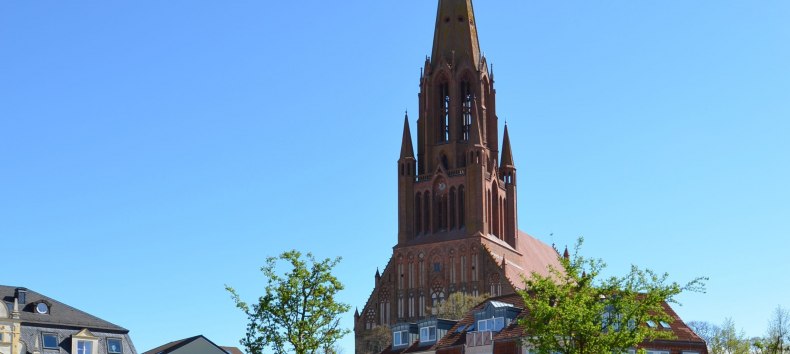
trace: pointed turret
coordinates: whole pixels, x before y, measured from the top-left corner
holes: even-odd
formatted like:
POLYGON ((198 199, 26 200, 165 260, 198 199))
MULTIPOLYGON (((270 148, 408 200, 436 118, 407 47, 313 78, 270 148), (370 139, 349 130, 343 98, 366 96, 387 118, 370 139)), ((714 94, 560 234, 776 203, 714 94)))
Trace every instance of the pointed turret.
POLYGON ((400 157, 401 159, 406 158, 414 158, 414 152, 410 130, 408 118, 408 113, 406 113, 404 123, 402 142, 400 157))
POLYGON ((480 62, 480 49, 472 2, 471 0, 440 0, 438 7, 432 54, 432 61, 434 65, 444 59, 447 63, 456 64, 467 62, 477 70, 480 62))
POLYGON ((515 165, 513 161, 512 151, 510 141, 507 124, 505 124, 503 142, 502 148, 501 167, 514 167, 515 165))
POLYGON ((474 119, 471 124, 470 135, 470 143, 474 146, 483 146, 483 140, 479 123, 479 119, 474 119))

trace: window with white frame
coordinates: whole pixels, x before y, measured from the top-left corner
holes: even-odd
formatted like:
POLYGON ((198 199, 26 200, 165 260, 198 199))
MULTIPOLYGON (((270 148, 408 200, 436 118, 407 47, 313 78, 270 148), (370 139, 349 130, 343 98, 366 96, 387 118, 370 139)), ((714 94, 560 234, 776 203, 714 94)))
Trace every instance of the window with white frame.
POLYGON ((93 350, 94 344, 95 343, 91 340, 77 340, 76 345, 77 353, 75 354, 94 354, 93 350))
POLYGON ((669 354, 669 351, 652 350, 648 349, 646 351, 647 354, 669 354))
POLYGON ((407 345, 409 340, 408 331, 404 330, 405 331, 394 331, 393 334, 393 346, 400 346, 407 345))
POLYGON ((436 327, 434 326, 430 326, 428 327, 424 327, 420 329, 420 342, 428 342, 435 341, 436 339, 436 327))
POLYGON ((478 326, 477 331, 490 331, 497 332, 504 328, 504 317, 499 317, 483 320, 478 321, 478 326))

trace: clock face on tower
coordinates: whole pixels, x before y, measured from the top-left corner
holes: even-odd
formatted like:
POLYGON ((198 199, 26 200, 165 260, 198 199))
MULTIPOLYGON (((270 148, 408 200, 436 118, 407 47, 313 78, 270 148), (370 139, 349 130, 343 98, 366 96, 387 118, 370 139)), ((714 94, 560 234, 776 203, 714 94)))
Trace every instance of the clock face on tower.
POLYGON ((446 194, 448 188, 447 183, 442 177, 435 182, 434 187, 434 195, 439 196, 446 194))

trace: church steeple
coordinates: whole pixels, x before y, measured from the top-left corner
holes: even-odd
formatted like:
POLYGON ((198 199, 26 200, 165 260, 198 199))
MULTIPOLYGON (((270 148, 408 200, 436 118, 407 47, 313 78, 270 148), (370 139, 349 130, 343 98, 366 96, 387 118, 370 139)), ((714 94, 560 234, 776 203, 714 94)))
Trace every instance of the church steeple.
POLYGON ((406 158, 414 158, 414 151, 412 143, 412 139, 408 119, 408 113, 406 113, 404 120, 404 124, 402 140, 400 157, 401 159, 406 158))
POLYGON ((440 0, 438 7, 432 54, 432 60, 434 64, 443 60, 453 65, 457 63, 468 62, 474 68, 479 68, 481 58, 477 31, 473 8, 471 0, 440 0))
MULTIPOLYGON (((399 165, 399 247, 426 241, 426 237, 442 235, 455 239, 484 236, 497 237, 515 247, 517 224, 515 220, 515 189, 508 184, 511 170, 501 170, 499 162, 499 139, 495 100, 496 93, 486 60, 481 54, 472 0, 438 0, 438 4, 432 54, 420 76, 419 112, 417 122, 416 159, 414 154, 408 122, 404 126, 399 165), (409 169, 413 162, 417 170, 409 169)), ((509 136, 504 142, 503 158, 507 165, 512 165, 509 136)))

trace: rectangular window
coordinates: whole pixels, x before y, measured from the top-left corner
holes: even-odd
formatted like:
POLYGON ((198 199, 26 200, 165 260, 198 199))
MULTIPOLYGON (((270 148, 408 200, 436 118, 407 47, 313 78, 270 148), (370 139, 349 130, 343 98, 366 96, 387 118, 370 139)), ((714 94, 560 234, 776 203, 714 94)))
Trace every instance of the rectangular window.
POLYGON ((395 331, 397 332, 393 332, 393 346, 402 346, 408 344, 408 331, 395 331))
POLYGON ((439 263, 435 263, 433 264, 434 272, 440 272, 441 270, 441 264, 439 263))
POLYGON ((77 354, 93 354, 93 343, 92 341, 82 340, 78 340, 77 343, 77 354))
POLYGON ((493 318, 485 320, 478 321, 478 326, 477 331, 490 331, 497 332, 503 329, 505 325, 504 324, 504 317, 496 317, 498 318, 493 318))
POLYGON ((46 349, 58 349, 58 346, 59 342, 57 334, 51 333, 42 333, 42 338, 43 348, 46 349))
POLYGON ((420 329, 420 342, 431 342, 436 340, 436 328, 435 326, 432 326, 428 327, 424 327, 420 329))
POLYGON ((122 354, 122 342, 120 339, 116 338, 107 338, 107 353, 110 354, 122 354))

